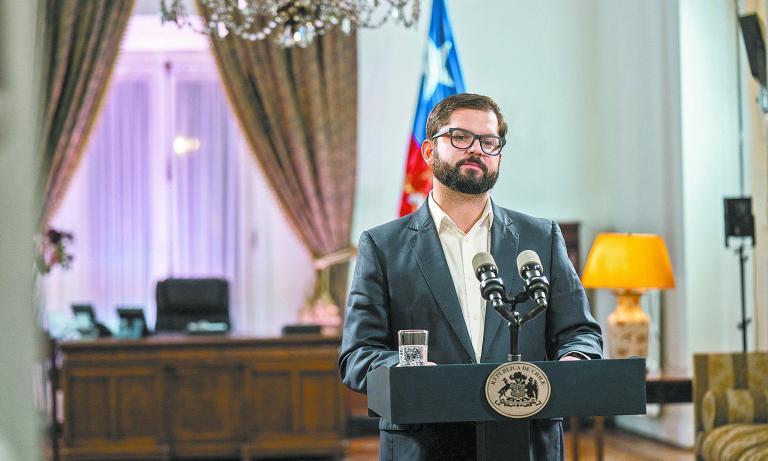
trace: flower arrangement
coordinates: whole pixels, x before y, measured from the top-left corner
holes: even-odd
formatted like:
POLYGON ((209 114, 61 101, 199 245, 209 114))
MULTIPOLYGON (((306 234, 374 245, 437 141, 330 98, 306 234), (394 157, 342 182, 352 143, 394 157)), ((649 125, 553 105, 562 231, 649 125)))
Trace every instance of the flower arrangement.
POLYGON ((72 233, 49 228, 46 232, 37 236, 36 241, 37 250, 36 259, 36 264, 38 271, 42 274, 47 274, 57 265, 65 269, 69 269, 74 258, 74 256, 68 251, 67 247, 74 239, 72 233))

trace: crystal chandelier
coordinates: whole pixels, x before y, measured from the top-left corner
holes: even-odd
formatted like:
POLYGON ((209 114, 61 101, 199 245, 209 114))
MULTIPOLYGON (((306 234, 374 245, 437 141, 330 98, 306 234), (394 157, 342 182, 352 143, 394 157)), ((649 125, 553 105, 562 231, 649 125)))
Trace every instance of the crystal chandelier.
POLYGON ((172 22, 181 27, 187 27, 204 34, 216 34, 222 38, 231 33, 240 38, 252 41, 270 39, 283 47, 307 47, 316 36, 336 27, 348 34, 357 28, 376 28, 391 20, 406 27, 413 27, 418 20, 421 0, 199 0, 209 14, 208 23, 201 26, 191 19, 184 4, 187 0, 160 0, 162 23, 172 22))

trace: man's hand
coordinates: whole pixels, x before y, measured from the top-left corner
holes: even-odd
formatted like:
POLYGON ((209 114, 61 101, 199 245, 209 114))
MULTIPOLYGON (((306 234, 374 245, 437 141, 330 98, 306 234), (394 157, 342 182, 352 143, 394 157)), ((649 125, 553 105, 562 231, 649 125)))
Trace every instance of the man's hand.
POLYGON ((559 359, 560 361, 579 360, 590 360, 591 358, 587 355, 581 352, 577 351, 572 351, 567 353, 559 359))
MULTIPOLYGON (((436 366, 437 364, 433 362, 429 362, 429 361, 422 366, 436 366)), ((400 363, 399 363, 395 366, 400 367, 401 367, 400 363)))
POLYGON ((563 361, 572 361, 583 360, 573 355, 565 355, 558 360, 563 361))

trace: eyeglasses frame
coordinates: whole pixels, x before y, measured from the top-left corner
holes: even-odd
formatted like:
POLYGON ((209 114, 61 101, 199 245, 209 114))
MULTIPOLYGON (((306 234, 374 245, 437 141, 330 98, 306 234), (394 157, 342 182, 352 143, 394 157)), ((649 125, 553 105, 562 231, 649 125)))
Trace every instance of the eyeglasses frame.
POLYGON ((487 134, 479 135, 467 129, 456 127, 451 127, 437 133, 430 138, 433 139, 449 134, 449 139, 452 146, 457 149, 461 149, 465 150, 471 148, 475 141, 480 141, 479 144, 481 152, 485 155, 490 156, 496 156, 500 155, 502 150, 506 143, 506 139, 500 136, 487 134), (452 137, 454 130, 460 130, 473 136, 473 139, 467 147, 459 147, 454 145, 452 137), (500 142, 499 150, 495 153, 488 153, 483 149, 482 138, 491 137, 498 138, 500 142))

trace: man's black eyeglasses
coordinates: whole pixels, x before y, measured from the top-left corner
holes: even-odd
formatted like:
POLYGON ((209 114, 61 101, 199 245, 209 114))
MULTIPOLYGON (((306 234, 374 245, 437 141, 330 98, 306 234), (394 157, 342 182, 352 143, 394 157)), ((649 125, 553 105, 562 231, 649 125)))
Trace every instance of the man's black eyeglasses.
POLYGON ((449 134, 451 145, 458 149, 468 149, 474 143, 476 139, 479 139, 480 148, 484 154, 491 156, 495 156, 500 154, 502 149, 506 142, 505 139, 495 135, 478 135, 468 130, 460 128, 449 128, 432 136, 433 139, 449 134))

